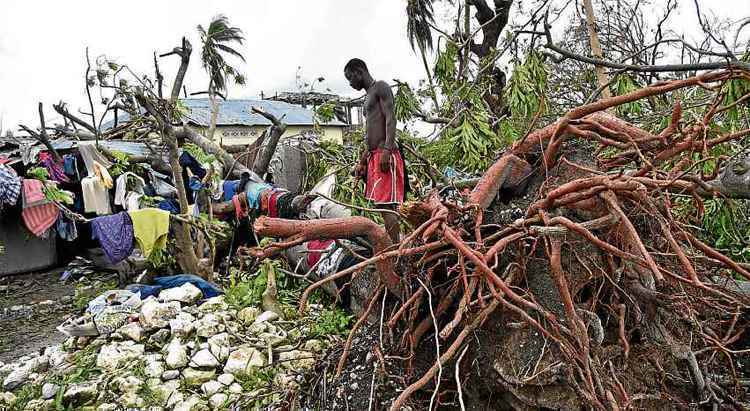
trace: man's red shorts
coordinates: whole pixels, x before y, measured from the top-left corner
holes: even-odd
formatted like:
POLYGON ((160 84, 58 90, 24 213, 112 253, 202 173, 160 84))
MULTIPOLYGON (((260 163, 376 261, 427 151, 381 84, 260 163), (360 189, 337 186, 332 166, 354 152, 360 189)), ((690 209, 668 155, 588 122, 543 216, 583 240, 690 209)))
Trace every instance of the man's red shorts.
POLYGON ((404 200, 404 162, 399 151, 393 151, 382 149, 378 149, 369 152, 367 167, 366 186, 365 197, 377 204, 401 204, 404 200), (384 155, 391 155, 391 161, 390 169, 383 173, 380 168, 380 158, 384 155))

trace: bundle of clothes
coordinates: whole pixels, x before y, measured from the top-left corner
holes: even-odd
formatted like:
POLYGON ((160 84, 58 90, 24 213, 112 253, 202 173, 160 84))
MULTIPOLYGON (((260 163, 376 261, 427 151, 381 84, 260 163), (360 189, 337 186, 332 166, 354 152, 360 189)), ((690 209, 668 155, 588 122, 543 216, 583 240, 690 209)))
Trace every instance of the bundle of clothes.
POLYGON ((130 284, 123 290, 109 290, 98 296, 89 302, 85 311, 81 316, 68 319, 56 329, 67 335, 76 337, 87 336, 108 335, 131 321, 136 321, 138 310, 143 300, 151 296, 158 297, 161 291, 182 286, 189 283, 201 291, 201 301, 223 294, 222 290, 216 285, 197 276, 189 274, 181 274, 179 275, 153 278, 153 285, 139 284, 130 284))

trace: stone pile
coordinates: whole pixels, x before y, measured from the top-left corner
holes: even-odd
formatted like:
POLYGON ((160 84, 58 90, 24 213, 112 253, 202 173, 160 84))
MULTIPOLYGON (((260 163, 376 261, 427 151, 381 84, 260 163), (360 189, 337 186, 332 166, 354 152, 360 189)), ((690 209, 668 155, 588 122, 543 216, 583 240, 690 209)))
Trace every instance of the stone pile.
POLYGON ((229 306, 222 296, 211 298, 198 305, 202 292, 189 283, 180 287, 162 291, 158 298, 150 297, 143 301, 136 315, 132 315, 127 323, 107 336, 71 338, 59 346, 49 347, 37 355, 23 357, 10 364, 0 364, 0 409, 37 410, 53 410, 59 404, 74 409, 103 411, 121 409, 174 410, 198 410, 227 408, 237 401, 255 397, 272 399, 299 387, 305 372, 312 368, 317 358, 329 345, 329 341, 308 337, 309 327, 304 320, 285 321, 272 311, 264 312, 253 306, 237 310, 229 306))

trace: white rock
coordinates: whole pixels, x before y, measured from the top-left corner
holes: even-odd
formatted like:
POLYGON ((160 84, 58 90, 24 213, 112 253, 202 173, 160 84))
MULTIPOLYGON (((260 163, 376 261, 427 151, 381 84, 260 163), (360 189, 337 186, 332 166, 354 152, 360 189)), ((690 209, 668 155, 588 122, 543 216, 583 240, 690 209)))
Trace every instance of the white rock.
POLYGON ((168 370, 164 372, 163 372, 161 376, 161 380, 168 381, 173 380, 179 377, 180 373, 179 374, 179 370, 168 370))
POLYGON ((270 311, 265 311, 256 318, 254 322, 257 323, 267 322, 271 322, 276 320, 280 317, 277 313, 270 311))
POLYGON ((265 341, 267 345, 268 344, 272 346, 275 346, 285 341, 285 337, 283 336, 272 333, 264 332, 266 333, 261 333, 257 336, 265 341))
POLYGON ((177 405, 183 402, 184 400, 184 395, 183 393, 179 391, 175 391, 169 397, 166 404, 166 408, 168 409, 172 409, 177 405))
POLYGON ((142 408, 145 404, 145 400, 139 396, 136 392, 129 391, 120 396, 117 402, 127 409, 138 409, 142 408))
POLYGON ((119 408, 118 407, 116 404, 107 403, 99 405, 96 409, 98 411, 115 411, 119 408))
POLYGON ((165 348, 165 360, 167 368, 171 369, 184 368, 188 363, 188 357, 187 350, 186 346, 182 344, 179 338, 174 338, 165 348))
POLYGON ((23 384, 28 378, 31 372, 27 367, 19 366, 11 371, 6 377, 3 381, 3 389, 10 391, 15 389, 23 384))
POLYGON ((199 311, 205 313, 228 309, 228 304, 225 302, 223 294, 222 296, 218 296, 210 298, 204 301, 198 308, 199 311))
POLYGON ((319 340, 315 339, 311 339, 311 340, 306 341, 304 345, 304 350, 318 353, 322 352, 325 348, 325 347, 324 343, 319 340))
POLYGON ((221 333, 210 337, 207 342, 209 349, 214 356, 221 362, 225 361, 228 357, 230 352, 230 345, 229 334, 225 333, 221 333))
POLYGON ((152 378, 160 378, 165 370, 165 364, 162 360, 163 357, 159 354, 152 354, 146 356, 145 363, 145 375, 152 378))
POLYGON ((45 383, 42 387, 41 392, 42 398, 46 400, 55 397, 60 388, 58 385, 50 383, 45 383))
POLYGON ((136 342, 140 342, 144 335, 144 331, 140 324, 136 323, 129 323, 117 329, 117 333, 127 337, 132 340, 136 342))
POLYGON ((166 406, 169 399, 175 394, 176 394, 180 387, 180 380, 173 380, 165 382, 161 382, 158 378, 147 382, 149 389, 163 399, 163 403, 157 405, 166 406))
POLYGON ((294 351, 281 352, 279 355, 279 361, 283 367, 295 370, 304 370, 312 368, 315 363, 315 358, 313 354, 305 351, 293 350, 294 351))
POLYGON ((240 394, 244 391, 243 390, 241 385, 235 382, 236 383, 231 384, 228 389, 230 393, 236 394, 240 394))
POLYGON ((195 326, 195 317, 187 313, 181 312, 183 313, 178 314, 176 318, 169 320, 169 326, 171 331, 173 335, 178 336, 183 338, 187 338, 193 331, 195 326))
POLYGON ((226 373, 221 375, 216 379, 225 386, 228 386, 232 384, 235 380, 235 379, 234 375, 226 373))
POLYGON ((16 403, 17 399, 17 398, 13 393, 7 392, 2 392, 4 393, 0 393, 0 405, 8 406, 9 410, 16 403))
POLYGON ((97 385, 94 383, 90 383, 81 383, 69 385, 63 395, 63 402, 74 405, 82 405, 95 398, 97 393, 97 385))
POLYGON ((67 356, 67 354, 61 345, 56 345, 45 348, 44 355, 48 356, 49 360, 49 364, 52 369, 57 369, 64 364, 67 356))
POLYGON ((120 377, 113 380, 113 384, 118 388, 119 392, 124 393, 137 393, 143 384, 144 382, 140 379, 132 375, 124 377, 120 377))
POLYGON ((3 381, 3 389, 10 391, 20 386, 35 372, 45 370, 49 364, 49 358, 45 355, 34 357, 24 356, 6 377, 3 381))
POLYGON ((250 306, 245 308, 238 312, 237 319, 247 325, 253 323, 260 313, 260 309, 254 306, 250 306))
POLYGON ((160 303, 155 299, 150 297, 144 301, 141 307, 140 320, 142 326, 147 330, 151 330, 165 327, 169 324, 169 320, 175 318, 179 313, 181 308, 180 303, 175 301, 164 303, 160 303))
POLYGON ((198 301, 202 296, 202 292, 197 287, 190 283, 184 283, 182 286, 168 289, 161 291, 159 295, 159 299, 166 302, 177 301, 188 304, 192 304, 198 301))
POLYGON ((298 388, 300 384, 296 380, 295 376, 283 373, 279 373, 274 377, 274 381, 275 385, 285 389, 294 390, 298 388))
POLYGON ((242 375, 247 373, 250 369, 266 366, 266 359, 265 355, 255 348, 246 346, 242 346, 230 353, 223 372, 235 375, 242 375))
POLYGON ((202 368, 215 368, 220 365, 219 361, 213 355, 210 350, 206 349, 202 349, 195 353, 192 358, 190 364, 191 367, 202 368))
POLYGON ((206 314, 204 317, 195 323, 195 327, 197 335, 201 337, 208 338, 216 334, 222 333, 225 329, 224 325, 220 323, 217 317, 213 314, 206 314))
POLYGON ((209 397, 223 389, 225 387, 220 382, 213 380, 202 384, 201 389, 204 394, 209 397))
POLYGON ((190 386, 200 386, 204 383, 209 381, 213 379, 215 375, 215 371, 213 370, 207 371, 190 368, 185 368, 182 372, 183 381, 185 385, 190 386))
POLYGON ((114 371, 130 362, 143 356, 145 349, 144 345, 140 344, 139 345, 124 343, 114 343, 102 346, 96 360, 96 366, 107 371, 114 371))
POLYGON ((199 411, 208 409, 206 405, 199 396, 193 395, 182 402, 176 405, 173 410, 176 411, 199 411))
POLYGON ((223 406, 224 406, 227 401, 228 397, 226 394, 220 393, 216 393, 209 398, 209 404, 212 408, 213 409, 219 409, 223 406))

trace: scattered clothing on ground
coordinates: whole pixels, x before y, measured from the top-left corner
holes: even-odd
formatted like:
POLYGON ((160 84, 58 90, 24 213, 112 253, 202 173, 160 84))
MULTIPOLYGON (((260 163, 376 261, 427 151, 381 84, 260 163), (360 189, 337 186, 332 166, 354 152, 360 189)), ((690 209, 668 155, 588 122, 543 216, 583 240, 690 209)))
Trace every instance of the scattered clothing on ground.
POLYGON ((194 285, 201 291, 204 299, 215 297, 224 293, 221 288, 216 285, 197 276, 190 274, 180 274, 180 275, 157 277, 153 279, 153 285, 137 284, 132 284, 127 286, 128 290, 134 293, 140 293, 140 298, 145 299, 151 296, 157 296, 162 290, 166 289, 179 287, 187 283, 194 285))

